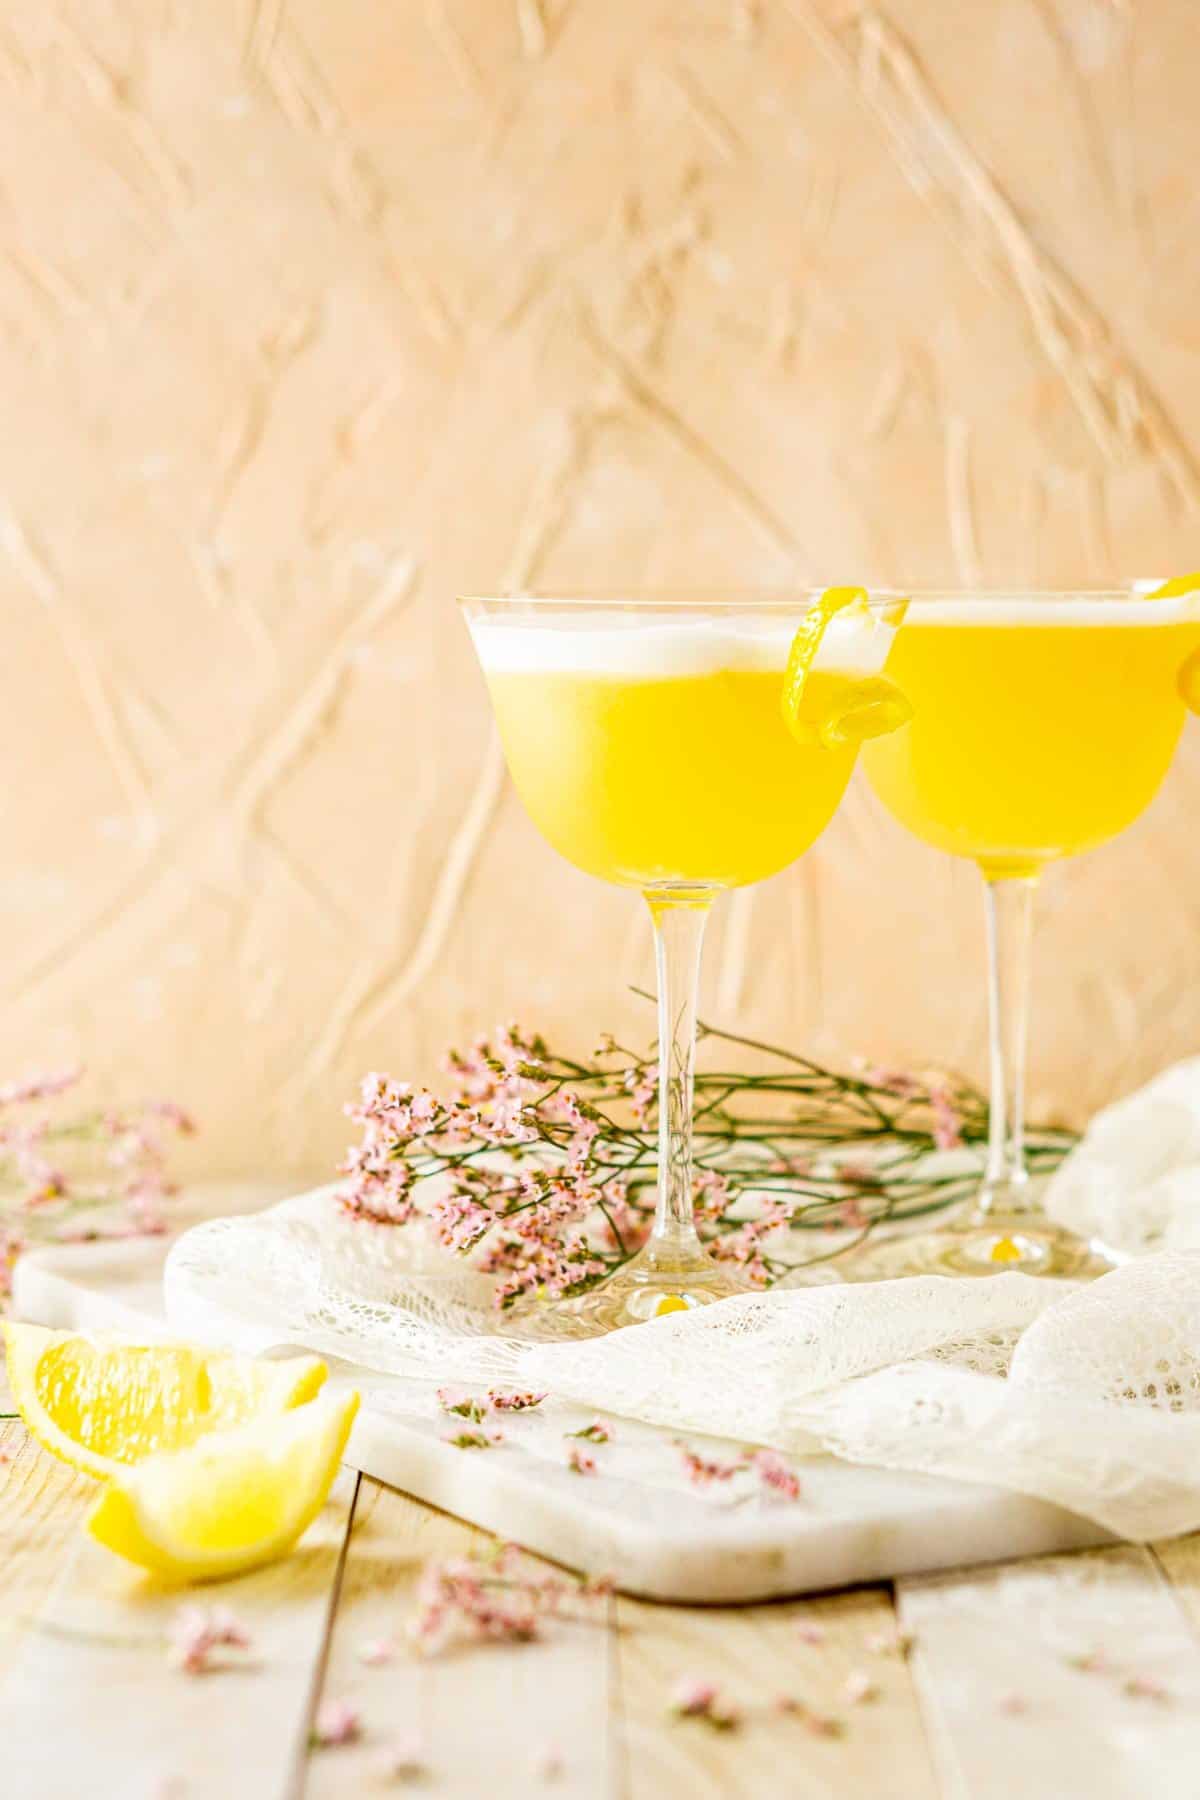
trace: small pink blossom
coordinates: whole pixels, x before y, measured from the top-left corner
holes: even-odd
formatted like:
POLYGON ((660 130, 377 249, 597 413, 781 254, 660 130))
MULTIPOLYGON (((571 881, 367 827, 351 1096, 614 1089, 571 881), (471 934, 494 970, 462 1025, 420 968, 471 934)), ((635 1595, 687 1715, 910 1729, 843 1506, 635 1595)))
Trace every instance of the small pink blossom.
POLYGON ((439 1406, 443 1412, 470 1420, 475 1423, 481 1422, 486 1415, 487 1407, 485 1403, 477 1400, 468 1394, 446 1388, 439 1388, 436 1395, 439 1406))
POLYGON ((759 1449, 749 1457, 749 1465, 757 1475, 763 1487, 778 1498, 791 1502, 799 1500, 802 1491, 800 1480, 788 1463, 776 1453, 768 1449, 759 1449))
POLYGON ((580 1475, 594 1475, 597 1471, 596 1459, 573 1443, 569 1448, 567 1458, 567 1465, 570 1471, 580 1475))
POLYGON ((923 1092, 923 1084, 916 1078, 906 1072, 885 1067, 868 1065, 863 1070, 864 1079, 871 1085, 903 1098, 919 1098, 923 1092))
POLYGON ((724 1463, 716 1460, 704 1458, 684 1443, 678 1443, 677 1447, 683 1460, 689 1479, 694 1486, 703 1487, 727 1481, 747 1467, 745 1463, 724 1463))
POLYGON ((378 1759, 378 1774, 386 1781, 409 1783, 422 1780, 428 1772, 428 1762, 423 1739, 417 1731, 410 1731, 400 1735, 383 1751, 378 1759))
POLYGON ((1171 1697, 1168 1688, 1158 1677, 1147 1673, 1133 1673, 1123 1683, 1124 1692, 1132 1697, 1149 1699, 1166 1703, 1171 1697))
POLYGON ((630 1096, 632 1113, 635 1121, 640 1125, 645 1123, 651 1108, 657 1100, 659 1079, 658 1063, 651 1063, 628 1071, 624 1078, 624 1084, 630 1096))
POLYGON ((561 1776, 565 1768, 565 1758, 561 1748, 557 1743, 548 1742, 539 1746, 534 1752, 531 1765, 534 1776, 543 1781, 555 1781, 561 1776))
POLYGON ((358 1652, 359 1660, 364 1664, 371 1667, 383 1666, 391 1662, 397 1653, 397 1643, 391 1638, 378 1638, 365 1641, 360 1647, 358 1652))
POLYGON ((547 1397, 546 1392, 505 1392, 490 1388, 488 1392, 489 1405, 496 1411, 521 1411, 533 1409, 540 1405, 547 1397))
POLYGON ((318 1711, 312 1733, 312 1741, 316 1747, 325 1748, 341 1747, 358 1740, 362 1733, 361 1717, 356 1708, 346 1701, 334 1699, 323 1702, 318 1711))
POLYGON ((841 1697, 846 1705, 858 1705, 877 1697, 879 1690, 876 1681, 864 1670, 852 1670, 841 1687, 841 1697))
POLYGON ((783 1695, 776 1702, 777 1710, 798 1720, 811 1735, 822 1737, 837 1737, 843 1735, 844 1727, 841 1721, 833 1716, 821 1713, 812 1708, 805 1702, 793 1696, 783 1695))
POLYGON ((485 1450, 495 1446, 503 1441, 503 1434, 498 1431, 467 1430, 459 1432, 443 1441, 461 1450, 485 1450))
POLYGON ((734 1730, 741 1722, 740 1710, 723 1699, 717 1685, 710 1680, 694 1677, 681 1677, 675 1686, 671 1702, 671 1711, 679 1718, 698 1718, 718 1730, 734 1730))
POLYGON ((171 1623, 168 1645, 168 1661, 172 1667, 191 1675, 211 1672, 213 1653, 221 1648, 249 1649, 251 1641, 246 1629, 228 1608, 220 1605, 209 1609, 200 1606, 188 1605, 179 1609, 171 1623))
POLYGON ((600 1444, 605 1444, 611 1441, 612 1435, 611 1427, 604 1420, 596 1419, 583 1428, 565 1435, 570 1437, 600 1444))
POLYGON ((1028 1712, 1029 1704, 1025 1696, 1016 1692, 1010 1692, 1001 1696, 998 1703, 998 1709, 1002 1714, 1012 1717, 1020 1716, 1028 1712))
POLYGON ((949 1086, 943 1082, 930 1086, 929 1099, 933 1117, 933 1134, 935 1147, 940 1150, 949 1150, 961 1148, 964 1142, 962 1131, 962 1115, 954 1100, 949 1086))
POLYGON ((28 1103, 56 1097, 78 1083, 84 1073, 82 1065, 67 1070, 33 1076, 20 1080, 0 1085, 0 1107, 28 1103))
POLYGON ((826 1640, 826 1632, 820 1625, 808 1620, 800 1620, 797 1624, 797 1634, 802 1641, 815 1646, 823 1644, 826 1640))
POLYGON ((1101 1647, 1096 1647, 1086 1651, 1068 1654, 1064 1660, 1072 1667, 1084 1673, 1103 1673, 1112 1671, 1112 1664, 1107 1652, 1101 1647))
POLYGON ((837 1179, 848 1186, 870 1191, 880 1189, 883 1184, 878 1170, 862 1160, 856 1159, 845 1159, 838 1163, 835 1172, 837 1179))

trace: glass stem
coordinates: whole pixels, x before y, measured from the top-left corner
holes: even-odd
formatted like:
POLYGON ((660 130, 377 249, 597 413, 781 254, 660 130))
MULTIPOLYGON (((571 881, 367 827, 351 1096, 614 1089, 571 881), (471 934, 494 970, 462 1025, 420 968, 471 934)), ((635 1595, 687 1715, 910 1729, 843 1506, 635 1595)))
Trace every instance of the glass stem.
POLYGON ((693 1090, 700 960, 704 930, 714 894, 708 889, 646 893, 655 929, 658 993, 659 1135, 657 1207, 652 1233, 643 1255, 650 1261, 665 1268, 696 1263, 704 1254, 694 1225, 692 1179, 693 1090))
POLYGON ((990 1083, 989 1141, 985 1177, 977 1205, 981 1214, 1030 1210, 1024 1143, 1026 1065, 1029 1014, 1032 912, 1037 876, 985 879, 988 957, 990 1083))

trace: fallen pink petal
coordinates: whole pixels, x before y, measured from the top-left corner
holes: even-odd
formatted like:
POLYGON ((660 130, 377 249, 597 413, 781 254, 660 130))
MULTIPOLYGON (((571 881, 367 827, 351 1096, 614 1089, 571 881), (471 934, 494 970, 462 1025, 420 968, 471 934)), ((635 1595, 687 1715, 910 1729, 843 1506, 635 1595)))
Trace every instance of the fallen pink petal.
POLYGON ((842 1685, 841 1697, 846 1705, 858 1705, 878 1697, 879 1688, 875 1680, 863 1670, 852 1670, 842 1685))
POLYGON ((172 1667, 191 1675, 207 1674, 213 1670, 215 1653, 222 1650, 248 1650, 252 1642, 248 1632, 234 1614, 224 1606, 206 1607, 186 1604, 175 1614, 168 1632, 168 1661, 172 1667))
POLYGON ((312 1733, 313 1744, 321 1748, 332 1748, 344 1746, 357 1740, 362 1734, 361 1718, 356 1708, 349 1703, 341 1700, 331 1700, 323 1703, 318 1710, 312 1733))

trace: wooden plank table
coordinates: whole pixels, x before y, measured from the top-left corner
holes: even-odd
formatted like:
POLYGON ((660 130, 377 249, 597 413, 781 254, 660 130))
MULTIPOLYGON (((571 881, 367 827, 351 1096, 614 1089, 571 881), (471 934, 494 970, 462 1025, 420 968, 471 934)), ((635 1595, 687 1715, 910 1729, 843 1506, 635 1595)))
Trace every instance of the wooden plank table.
POLYGON ((0 1791, 10 1800, 117 1796, 150 1800, 334 1800, 406 1785, 388 1766, 394 1746, 415 1734, 425 1765, 416 1790, 469 1800, 539 1794, 636 1800, 789 1794, 862 1800, 1022 1796, 1022 1800, 1183 1800, 1200 1792, 1200 1540, 1087 1552, 756 1607, 693 1609, 607 1598, 589 1603, 588 1617, 550 1621, 537 1642, 473 1646, 421 1657, 403 1635, 423 1564, 485 1543, 485 1535, 348 1470, 298 1553, 272 1568, 186 1597, 230 1606, 251 1633, 254 1649, 234 1667, 192 1677, 169 1666, 165 1641, 181 1595, 156 1589, 91 1542, 78 1528, 94 1486, 44 1453, 14 1419, 0 1427, 0 1710, 0 1791), (744 1715, 735 1731, 671 1716, 671 1694, 683 1675, 713 1680, 744 1715), (334 1699, 361 1713, 362 1735, 342 1747, 309 1747, 316 1709, 334 1699), (361 1658, 365 1644, 397 1639, 395 1655, 375 1667, 361 1658), (781 1695, 805 1702, 811 1714, 780 1709, 781 1695))

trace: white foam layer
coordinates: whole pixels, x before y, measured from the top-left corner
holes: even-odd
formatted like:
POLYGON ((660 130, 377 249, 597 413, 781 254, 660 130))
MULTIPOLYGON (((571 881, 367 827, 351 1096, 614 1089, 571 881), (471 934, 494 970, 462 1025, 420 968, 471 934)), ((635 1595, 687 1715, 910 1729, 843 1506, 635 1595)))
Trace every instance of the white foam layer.
POLYGON ((1134 582, 1129 598, 1092 594, 991 594, 958 598, 949 596, 912 600, 905 614, 903 629, 952 625, 962 627, 1123 627, 1151 628, 1200 620, 1200 591, 1153 602, 1148 597, 1158 582, 1134 582))
MULTIPOLYGON (((795 632, 806 614, 803 599, 792 612, 697 613, 556 606, 477 616, 469 622, 480 662, 488 673, 581 673, 648 678, 705 674, 723 670, 783 671, 795 632)), ((900 630, 940 627, 1156 627, 1200 620, 1200 591, 1161 601, 1148 601, 1149 582, 1137 582, 1128 598, 1083 593, 952 595, 912 599, 906 610, 900 630)), ((867 618, 857 611, 834 616, 828 625, 817 658, 817 667, 872 672, 882 667, 893 630, 877 613, 867 618)))
MULTIPOLYGON (((795 632, 805 616, 802 603, 793 614, 679 614, 585 611, 555 613, 548 606, 544 621, 529 614, 511 620, 494 615, 472 619, 471 630, 481 663, 488 673, 581 673, 649 678, 706 674, 724 670, 783 672, 795 632)), ((819 663, 825 667, 861 670, 881 666, 887 642, 875 619, 833 619, 821 644, 819 663)))

